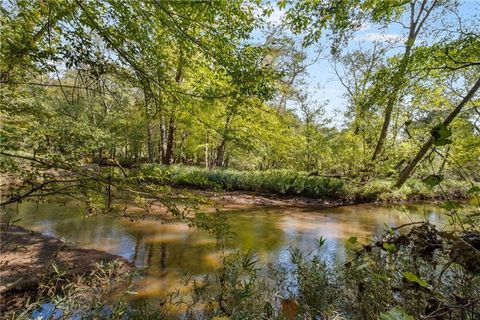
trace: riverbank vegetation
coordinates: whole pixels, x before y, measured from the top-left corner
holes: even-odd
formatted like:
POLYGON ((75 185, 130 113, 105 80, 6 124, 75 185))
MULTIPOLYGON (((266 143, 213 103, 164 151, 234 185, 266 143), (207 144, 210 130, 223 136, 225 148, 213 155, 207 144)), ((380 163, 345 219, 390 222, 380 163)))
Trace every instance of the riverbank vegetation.
POLYGON ((192 226, 211 230, 220 242, 229 229, 225 219, 203 213, 194 199, 173 198, 170 186, 331 199, 349 202, 445 199, 444 208, 450 210, 452 226, 459 229, 448 236, 426 225, 403 237, 392 229, 380 246, 362 247, 344 271, 330 270, 315 257, 292 252, 292 271, 280 286, 270 287, 258 275, 254 256, 226 258, 217 276, 192 285, 195 289, 186 307, 190 317, 246 318, 248 314, 266 318, 327 317, 373 319, 443 318, 475 319, 478 315, 478 273, 464 260, 478 257, 478 212, 464 221, 457 212, 463 205, 452 200, 460 198, 478 206, 480 193, 480 99, 480 24, 478 3, 469 1, 418 0, 396 1, 373 0, 263 1, 252 0, 216 1, 9 0, 0 3, 0 93, 1 119, 0 170, 2 181, 1 208, 24 201, 39 201, 58 195, 83 202, 89 215, 115 212, 114 197, 134 202, 147 212, 154 202, 192 226), (294 282, 291 293, 278 292, 290 279, 294 282), (418 242, 424 241, 431 252, 418 251, 418 242), (353 305, 341 305, 337 295, 353 305), (333 76, 338 87, 329 87, 333 76), (194 313, 201 305, 203 314, 194 313), (468 249, 459 253, 458 245, 468 249))
POLYGON ((412 178, 399 189, 394 188, 395 178, 373 179, 364 183, 360 183, 350 180, 344 180, 339 177, 321 176, 304 171, 282 170, 244 171, 224 169, 207 169, 196 167, 174 166, 146 165, 140 168, 137 174, 133 175, 136 182, 142 184, 159 184, 177 187, 183 187, 220 192, 225 191, 235 191, 252 192, 256 194, 272 195, 292 197, 304 197, 318 199, 337 200, 341 203, 378 202, 393 202, 423 200, 469 199, 474 190, 469 182, 451 179, 444 182, 441 187, 433 187, 418 178, 412 178))

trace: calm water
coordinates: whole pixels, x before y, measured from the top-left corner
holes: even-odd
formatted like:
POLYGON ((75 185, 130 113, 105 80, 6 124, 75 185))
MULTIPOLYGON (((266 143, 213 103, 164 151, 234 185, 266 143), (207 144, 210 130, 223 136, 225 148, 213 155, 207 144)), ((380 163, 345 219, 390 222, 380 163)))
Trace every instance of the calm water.
MULTIPOLYGON (((219 264, 218 254, 214 237, 205 232, 192 229, 184 224, 164 224, 159 221, 131 221, 127 219, 107 217, 84 217, 85 210, 76 203, 67 203, 63 205, 52 203, 38 204, 26 202, 15 208, 11 208, 16 224, 57 237, 84 247, 96 249, 119 255, 142 267, 148 267, 145 276, 137 281, 139 298, 153 298, 162 296, 168 291, 175 289, 179 286, 178 282, 184 275, 201 276, 213 271, 219 264)), ((361 240, 365 241, 383 233, 386 225, 398 225, 414 221, 428 220, 440 225, 446 220, 441 210, 427 205, 383 206, 369 205, 351 206, 327 209, 310 209, 267 207, 237 207, 225 210, 234 235, 227 245, 228 250, 239 249, 256 251, 263 264, 288 262, 288 250, 292 245, 307 251, 313 247, 314 240, 322 236, 327 240, 322 252, 329 262, 335 264, 342 263, 345 258, 345 241, 352 236, 356 236, 361 240)))

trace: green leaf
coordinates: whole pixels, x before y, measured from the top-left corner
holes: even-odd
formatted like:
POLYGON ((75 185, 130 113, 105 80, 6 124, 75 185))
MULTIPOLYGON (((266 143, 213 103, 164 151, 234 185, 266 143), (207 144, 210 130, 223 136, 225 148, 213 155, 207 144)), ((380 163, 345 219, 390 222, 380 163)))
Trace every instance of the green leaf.
POLYGON ((279 8, 280 9, 284 9, 286 7, 287 1, 285 0, 280 0, 277 4, 279 8))
POLYGON ((354 236, 351 237, 346 241, 351 244, 356 244, 358 240, 358 238, 354 236))
POLYGON ((442 124, 438 125, 433 128, 432 129, 430 133, 431 133, 435 141, 436 140, 444 140, 448 138, 452 135, 452 131, 449 128, 442 124))
POLYGON ((372 274, 374 278, 378 279, 382 281, 386 282, 390 281, 390 278, 388 276, 384 275, 383 275, 376 273, 373 272, 372 274))
POLYGON ((434 140, 433 143, 435 146, 443 146, 449 144, 453 142, 451 139, 447 139, 452 135, 452 131, 444 125, 442 124, 436 126, 431 130, 431 134, 432 134, 434 140))
POLYGON ((436 146, 443 146, 449 144, 451 144, 453 141, 450 139, 440 139, 436 140, 436 138, 433 143, 436 146))
POLYGON ((405 280, 412 283, 416 283, 422 287, 425 288, 429 287, 428 286, 427 282, 419 278, 414 274, 410 272, 406 271, 408 272, 403 272, 402 274, 405 280))
POLYGON ((367 262, 361 265, 356 268, 357 271, 360 271, 369 267, 371 265, 369 264, 371 263, 367 262))
POLYGON ((470 188, 467 192, 467 193, 472 194, 476 194, 480 193, 480 187, 478 186, 474 186, 470 188))
POLYGON ((385 313, 381 313, 379 317, 380 320, 414 320, 416 319, 412 316, 407 314, 404 310, 399 307, 396 307, 385 313))
POLYGON ((443 180, 443 176, 441 175, 431 175, 422 180, 422 182, 432 187, 437 185, 443 180))
POLYGON ((390 235, 393 236, 395 232, 395 230, 386 223, 384 223, 385 228, 390 235))
POLYGON ((394 252, 396 249, 396 245, 392 243, 385 243, 387 242, 383 243, 383 245, 382 245, 385 250, 389 252, 394 252))
POLYGON ((317 248, 320 248, 325 244, 326 240, 326 239, 321 236, 319 237, 321 238, 317 239, 316 245, 317 243, 317 248))
POLYGON ((452 201, 448 201, 441 205, 441 208, 443 208, 447 210, 454 210, 463 208, 461 204, 458 202, 452 201))

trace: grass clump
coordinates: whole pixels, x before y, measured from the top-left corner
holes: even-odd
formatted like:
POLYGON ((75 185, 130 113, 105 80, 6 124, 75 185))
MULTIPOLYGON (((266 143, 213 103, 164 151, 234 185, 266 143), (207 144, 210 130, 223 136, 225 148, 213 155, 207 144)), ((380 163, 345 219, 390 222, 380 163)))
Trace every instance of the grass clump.
POLYGON ((432 187, 424 183, 421 179, 415 178, 409 179, 402 187, 398 189, 394 187, 396 180, 391 178, 373 179, 361 185, 346 185, 346 197, 353 200, 353 202, 396 202, 422 200, 453 199, 459 199, 467 197, 467 192, 471 186, 468 182, 448 179, 444 181, 438 186, 432 187))
POLYGON ((314 176, 310 176, 305 172, 297 172, 286 170, 248 171, 241 171, 226 169, 216 169, 208 170, 197 167, 146 165, 140 168, 137 179, 150 183, 160 183, 180 187, 190 187, 208 190, 242 191, 251 192, 317 198, 327 197, 331 198, 343 196, 344 190, 344 183, 341 179, 314 176))
MULTIPOLYGON (((6 319, 26 320, 31 319, 107 319, 146 319, 144 310, 133 309, 129 306, 128 297, 131 293, 130 288, 135 272, 131 271, 125 272, 125 262, 116 260, 105 264, 100 262, 91 272, 73 277, 68 274, 65 269, 52 262, 50 270, 42 277, 37 290, 28 293, 30 297, 24 303, 21 309, 4 310, 2 317, 6 319)), ((151 319, 165 319, 164 315, 158 308, 155 312, 156 317, 151 319)))
POLYGON ((453 199, 467 198, 467 192, 471 186, 468 182, 452 179, 446 179, 439 185, 432 187, 424 183, 421 178, 411 178, 399 189, 394 187, 396 180, 392 177, 371 179, 365 183, 360 183, 353 180, 344 180, 337 178, 325 177, 310 175, 306 172, 301 172, 288 170, 242 171, 230 169, 214 169, 208 170, 204 168, 188 166, 164 166, 151 164, 142 166, 135 177, 136 182, 156 184, 163 184, 178 187, 186 187, 204 190, 223 191, 240 191, 267 194, 338 200, 348 203, 371 202, 396 202, 422 200, 453 199))

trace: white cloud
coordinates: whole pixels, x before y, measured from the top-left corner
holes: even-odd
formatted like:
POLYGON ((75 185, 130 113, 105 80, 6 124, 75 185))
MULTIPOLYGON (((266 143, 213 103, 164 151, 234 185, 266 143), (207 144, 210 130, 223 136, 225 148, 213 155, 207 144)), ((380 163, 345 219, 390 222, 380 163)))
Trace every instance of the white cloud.
POLYGON ((363 22, 359 29, 357 30, 360 31, 365 31, 371 28, 372 26, 372 24, 368 22, 363 22))
POLYGON ((282 22, 285 16, 286 12, 286 10, 284 9, 275 8, 271 15, 267 17, 265 17, 265 20, 269 23, 273 24, 274 25, 280 25, 282 22))
POLYGON ((259 19, 263 19, 266 22, 275 25, 280 25, 283 21, 285 17, 286 13, 286 9, 280 9, 279 7, 275 6, 272 7, 272 11, 270 15, 266 15, 263 8, 262 7, 257 5, 253 5, 252 7, 254 16, 259 19))
POLYGON ((356 37, 356 40, 375 42, 396 43, 405 42, 406 38, 405 37, 398 34, 390 33, 385 33, 371 32, 373 33, 368 33, 360 35, 356 37))

